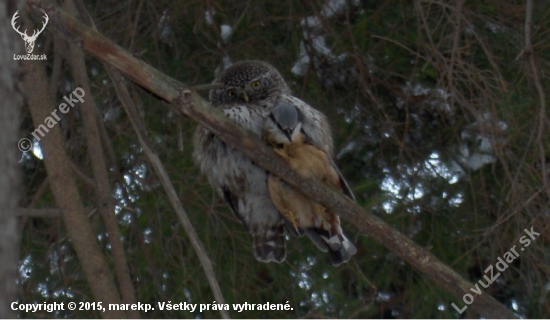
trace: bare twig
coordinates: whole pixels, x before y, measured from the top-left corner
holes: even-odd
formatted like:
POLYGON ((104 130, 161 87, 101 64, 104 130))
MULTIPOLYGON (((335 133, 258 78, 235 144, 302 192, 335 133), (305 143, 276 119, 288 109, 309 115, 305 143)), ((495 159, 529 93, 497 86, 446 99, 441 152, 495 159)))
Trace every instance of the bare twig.
POLYGON ((73 172, 83 183, 86 187, 95 192, 96 190, 96 186, 93 179, 92 179, 85 174, 75 163, 71 161, 71 168, 73 172))

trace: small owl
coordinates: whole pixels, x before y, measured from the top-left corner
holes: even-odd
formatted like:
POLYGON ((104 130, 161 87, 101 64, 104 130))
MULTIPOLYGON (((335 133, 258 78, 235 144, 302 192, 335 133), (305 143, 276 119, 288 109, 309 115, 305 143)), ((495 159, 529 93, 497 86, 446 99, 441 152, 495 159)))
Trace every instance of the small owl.
MULTIPOLYGON (((253 249, 256 259, 263 262, 283 262, 286 256, 285 239, 285 221, 271 200, 267 187, 267 171, 256 165, 241 152, 228 146, 205 128, 198 126, 194 138, 194 159, 208 179, 210 184, 226 201, 231 209, 246 227, 253 237, 253 249)), ((210 91, 210 101, 213 106, 221 109, 226 116, 248 131, 260 138, 265 119, 269 114, 269 109, 259 103, 268 97, 291 92, 278 72, 266 63, 252 61, 235 64, 217 76, 213 83, 223 83, 223 88, 210 91)))
MULTIPOLYGON (((265 122, 263 138, 274 150, 278 154, 285 159, 294 170, 304 177, 321 181, 335 187, 353 200, 353 195, 347 183, 329 155, 325 151, 314 145, 302 129, 303 117, 300 111, 293 105, 283 103, 274 108, 265 122)), ((341 229, 339 217, 335 213, 309 198, 273 174, 268 177, 268 190, 272 199, 280 213, 291 223, 295 233, 300 235, 305 232, 312 241, 324 252, 329 252, 334 265, 338 265, 349 260, 356 252, 356 248, 346 237, 341 229)))
MULTIPOLYGON (((285 241, 285 229, 297 234, 301 231, 293 222, 279 212, 270 195, 268 188, 269 173, 249 160, 241 151, 231 148, 203 127, 198 126, 194 138, 194 159, 213 187, 227 202, 231 209, 249 230, 253 237, 254 256, 261 262, 283 262, 286 256, 285 241)), ((331 160, 333 145, 328 121, 324 115, 301 100, 291 95, 289 88, 278 71, 267 63, 260 61, 242 61, 235 64, 221 73, 215 78, 214 83, 223 83, 223 88, 210 90, 210 103, 224 112, 226 116, 261 139, 266 120, 276 106, 283 104, 294 106, 301 116, 300 126, 308 140, 331 160)))

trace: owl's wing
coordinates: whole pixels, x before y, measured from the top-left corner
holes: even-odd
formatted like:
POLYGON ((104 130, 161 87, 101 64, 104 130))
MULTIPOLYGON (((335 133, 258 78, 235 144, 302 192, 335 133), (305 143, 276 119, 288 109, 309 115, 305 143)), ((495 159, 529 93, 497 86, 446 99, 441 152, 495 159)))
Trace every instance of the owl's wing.
POLYGON ((293 105, 298 109, 302 116, 302 129, 311 141, 311 143, 324 151, 328 154, 332 156, 333 152, 333 142, 329 123, 325 115, 298 98, 290 95, 282 95, 273 101, 270 110, 280 104, 285 103, 293 105))
MULTIPOLYGON (((206 175, 211 185, 226 201, 231 209, 247 228, 253 237, 254 256, 259 260, 266 262, 272 261, 281 262, 286 258, 286 252, 284 235, 285 222, 272 202, 267 189, 267 172, 256 165, 241 152, 228 146, 205 128, 199 126, 195 132, 194 141, 194 160, 200 167, 201 172, 206 175)), ((246 106, 238 105, 225 108, 224 113, 230 118, 246 129, 259 135, 263 124, 262 115, 246 106)))
POLYGON ((333 157, 328 156, 331 165, 334 169, 338 175, 340 184, 341 184, 343 193, 355 202, 356 201, 353 192, 344 177, 339 169, 334 162, 332 158, 333 157))

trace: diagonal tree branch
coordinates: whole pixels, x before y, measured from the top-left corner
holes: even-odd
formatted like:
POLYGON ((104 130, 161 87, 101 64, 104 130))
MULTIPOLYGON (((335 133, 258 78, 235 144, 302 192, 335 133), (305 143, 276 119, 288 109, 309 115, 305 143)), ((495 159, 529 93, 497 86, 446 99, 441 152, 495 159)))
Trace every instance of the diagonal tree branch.
MULTIPOLYGON (((44 4, 38 0, 32 0, 28 2, 46 11, 55 30, 76 43, 101 60, 120 70, 125 76, 169 103, 175 109, 209 129, 230 146, 241 150, 257 164, 282 178, 325 206, 340 213, 341 217, 354 225, 363 232, 368 234, 432 279, 438 284, 461 299, 464 294, 469 293, 473 285, 455 272, 426 250, 370 213, 363 209, 343 195, 324 185, 312 180, 303 179, 297 174, 280 158, 257 138, 235 125, 217 110, 213 108, 195 92, 187 89, 181 91, 182 85, 154 68, 135 58, 130 54, 98 33, 84 26, 54 6, 44 4)), ((515 314, 486 293, 476 296, 471 306, 484 317, 495 318, 517 318, 515 314)))

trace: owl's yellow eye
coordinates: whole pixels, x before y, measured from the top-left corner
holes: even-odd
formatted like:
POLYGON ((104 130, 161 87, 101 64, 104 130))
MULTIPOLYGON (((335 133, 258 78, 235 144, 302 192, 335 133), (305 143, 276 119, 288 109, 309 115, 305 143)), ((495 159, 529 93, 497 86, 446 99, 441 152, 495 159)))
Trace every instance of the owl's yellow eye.
POLYGON ((234 97, 236 95, 236 91, 235 89, 231 89, 227 91, 227 93, 228 97, 234 97))
POLYGON ((253 82, 252 81, 251 86, 254 88, 256 88, 261 86, 261 82, 258 80, 253 82))

